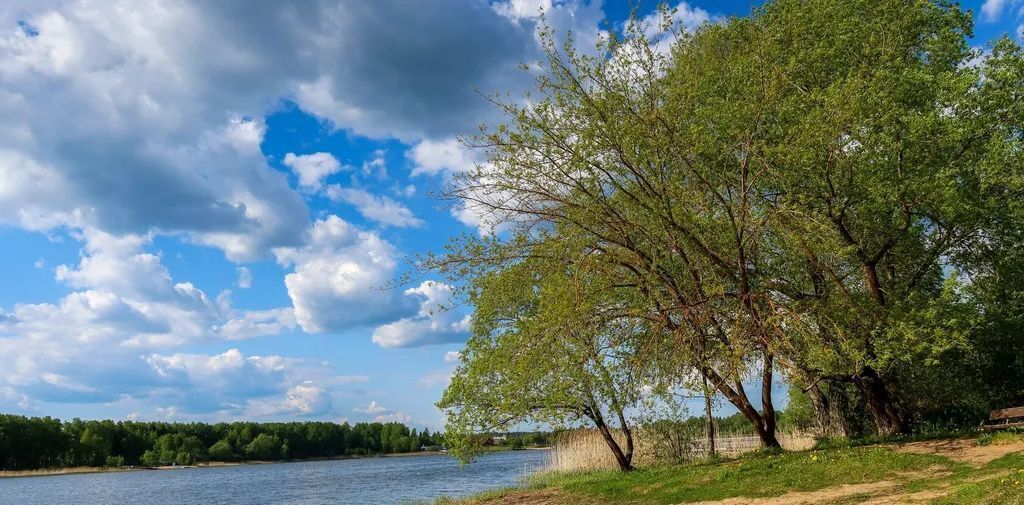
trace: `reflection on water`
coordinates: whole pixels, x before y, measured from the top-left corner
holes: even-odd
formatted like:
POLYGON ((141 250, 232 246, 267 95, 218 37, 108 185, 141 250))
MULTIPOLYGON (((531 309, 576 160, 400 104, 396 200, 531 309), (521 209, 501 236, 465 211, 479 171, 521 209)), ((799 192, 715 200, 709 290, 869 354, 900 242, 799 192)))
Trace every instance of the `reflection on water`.
POLYGON ((473 464, 463 467, 449 457, 440 455, 309 462, 153 471, 122 472, 0 479, 0 505, 44 505, 67 504, 96 505, 212 505, 216 504, 291 505, 351 504, 372 505, 428 501, 441 495, 461 496, 492 488, 516 485, 521 477, 543 465, 547 457, 547 450, 505 452, 486 455, 473 464))

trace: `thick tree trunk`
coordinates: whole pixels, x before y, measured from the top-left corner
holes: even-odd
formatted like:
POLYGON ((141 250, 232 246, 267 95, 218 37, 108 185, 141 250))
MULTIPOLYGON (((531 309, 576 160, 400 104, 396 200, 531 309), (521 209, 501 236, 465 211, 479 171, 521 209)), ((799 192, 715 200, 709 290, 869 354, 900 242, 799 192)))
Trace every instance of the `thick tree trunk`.
POLYGON ((808 388, 808 395, 815 413, 816 435, 820 437, 843 438, 850 436, 850 428, 847 415, 849 411, 847 400, 845 395, 838 385, 832 384, 827 386, 827 390, 823 390, 817 383, 808 388))
POLYGON ((873 368, 865 366, 856 380, 864 398, 866 404, 876 426, 879 435, 886 436, 907 433, 909 428, 903 415, 891 395, 884 381, 873 368))

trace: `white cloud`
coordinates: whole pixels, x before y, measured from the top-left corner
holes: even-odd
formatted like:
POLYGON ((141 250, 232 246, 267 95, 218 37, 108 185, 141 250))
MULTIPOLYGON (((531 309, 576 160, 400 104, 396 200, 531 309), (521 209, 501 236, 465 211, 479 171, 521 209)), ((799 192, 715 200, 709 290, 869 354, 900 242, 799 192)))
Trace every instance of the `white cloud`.
POLYGON ((329 392, 325 389, 316 385, 310 380, 287 390, 283 399, 259 399, 250 401, 248 411, 249 413, 260 416, 291 415, 300 415, 307 416, 324 414, 332 411, 333 407, 329 392))
POLYGON ((400 411, 396 411, 386 408, 376 401, 372 401, 367 407, 356 407, 352 410, 357 413, 368 415, 375 422, 387 423, 388 422, 398 422, 408 424, 412 422, 412 417, 400 411))
MULTIPOLYGON (((282 100, 295 100, 302 109, 361 135, 417 140, 473 130, 480 121, 494 116, 494 109, 473 90, 519 90, 528 79, 514 67, 538 50, 527 32, 492 10, 470 1, 425 3, 408 0, 309 2, 299 4, 183 1, 172 4, 131 2, 126 0, 70 0, 63 2, 7 2, 0 10, 0 62, 0 116, 10 119, 0 126, 0 222, 44 231, 61 226, 100 229, 113 234, 182 233, 192 241, 220 248, 235 261, 257 259, 273 247, 296 246, 308 220, 308 211, 283 174, 269 168, 259 149, 266 129, 264 118, 282 100)), ((336 166, 328 162, 300 172, 300 186, 314 186, 336 166)))
POLYGON ((415 316, 405 318, 379 326, 373 332, 372 340, 383 347, 410 347, 460 341, 464 340, 469 327, 470 317, 448 307, 452 300, 452 287, 441 282, 426 281, 417 287, 406 290, 405 294, 418 297, 421 301, 419 311, 415 316))
MULTIPOLYGON (((294 230, 308 219, 303 202, 288 188, 286 179, 267 166, 258 147, 265 129, 260 115, 250 120, 245 114, 262 112, 266 100, 231 88, 234 84, 214 68, 201 68, 221 58, 230 65, 229 54, 237 44, 223 44, 224 34, 189 5, 125 4, 110 2, 66 2, 57 10, 46 10, 45 3, 22 11, 23 19, 37 32, 33 37, 22 30, 0 31, 0 90, 0 114, 12 119, 0 127, 0 185, 12 195, 0 205, 0 221, 42 231, 60 226, 101 229, 109 233, 144 235, 154 230, 171 233, 183 232, 195 242, 222 247, 231 258, 258 257, 271 244, 286 245, 298 238, 294 230)), ((268 90, 249 82, 250 89, 268 90)))
POLYGON ((981 7, 981 11, 983 19, 990 22, 997 21, 1002 15, 1011 5, 1016 4, 1018 0, 985 0, 981 7))
POLYGON ((407 424, 411 424, 413 420, 412 416, 400 411, 397 411, 391 414, 379 415, 373 418, 374 422, 386 423, 393 422, 407 424))
POLYGON ((386 152, 385 150, 375 150, 373 154, 373 158, 363 162, 361 170, 364 176, 376 176, 379 180, 384 180, 388 178, 388 172, 385 158, 386 152))
POLYGON ((237 267, 236 270, 237 277, 236 284, 239 288, 246 289, 251 288, 253 280, 252 274, 249 268, 245 267, 237 267))
POLYGON ((436 141, 426 140, 420 142, 407 152, 407 156, 415 165, 410 175, 433 175, 465 172, 471 169, 480 160, 474 153, 463 146, 458 139, 450 138, 445 140, 436 141))
POLYGON ((538 18, 542 13, 551 11, 553 6, 552 0, 510 0, 506 2, 497 2, 492 5, 496 12, 503 16, 517 21, 525 19, 534 20, 538 18))
POLYGON ((665 34, 662 29, 666 20, 671 28, 692 32, 702 25, 717 19, 707 11, 699 7, 692 6, 686 1, 677 3, 672 9, 668 21, 656 10, 643 17, 640 21, 640 26, 644 34, 650 41, 655 42, 663 38, 665 34))
POLYGON ((368 414, 381 414, 389 411, 375 401, 371 401, 371 402, 367 407, 363 408, 357 407, 353 409, 354 412, 368 414))
POLYGON ((305 155, 296 155, 292 153, 287 153, 283 161, 284 165, 290 168, 297 175, 299 187, 305 191, 314 192, 319 191, 325 178, 342 170, 342 164, 331 154, 324 151, 305 155))
POLYGON ((444 361, 450 363, 454 362, 458 362, 461 358, 461 352, 457 351, 447 351, 444 356, 444 361))
MULTIPOLYGON (((85 242, 78 265, 59 265, 54 276, 74 290, 55 303, 17 304, 9 311, 0 311, 0 389, 8 389, 31 401, 64 402, 110 402, 122 398, 146 398, 165 385, 165 379, 155 373, 142 356, 189 344, 211 344, 223 339, 235 339, 278 333, 296 325, 290 308, 256 312, 232 310, 225 294, 212 301, 202 290, 187 282, 175 281, 157 255, 146 251, 150 238, 136 235, 116 236, 88 228, 80 236, 85 242)), ((232 356, 228 355, 213 361, 230 364, 232 356)))
POLYGON ((164 387, 156 392, 185 411, 195 413, 219 412, 248 416, 302 415, 318 415, 333 412, 333 388, 357 382, 364 382, 367 378, 360 376, 339 376, 326 364, 279 356, 246 356, 236 349, 230 349, 221 354, 209 355, 196 354, 150 355, 145 358, 146 362, 161 379, 164 387))
POLYGON ((425 223, 414 215, 412 211, 399 202, 385 196, 372 194, 362 189, 349 188, 333 185, 327 188, 326 194, 332 201, 343 201, 355 207, 363 217, 380 224, 398 227, 422 227, 425 223))
POLYGON ((266 336, 277 335, 285 331, 295 329, 297 325, 294 312, 291 307, 258 311, 242 311, 216 329, 219 335, 226 340, 240 340, 266 336))
POLYGON ((282 248, 274 251, 282 265, 294 267, 294 271, 285 276, 285 283, 294 307, 297 321, 304 331, 314 333, 343 331, 355 327, 382 323, 415 311, 415 300, 394 289, 381 289, 395 278, 397 267, 397 252, 393 246, 375 233, 361 230, 336 216, 332 215, 315 222, 304 246, 297 248, 282 248))

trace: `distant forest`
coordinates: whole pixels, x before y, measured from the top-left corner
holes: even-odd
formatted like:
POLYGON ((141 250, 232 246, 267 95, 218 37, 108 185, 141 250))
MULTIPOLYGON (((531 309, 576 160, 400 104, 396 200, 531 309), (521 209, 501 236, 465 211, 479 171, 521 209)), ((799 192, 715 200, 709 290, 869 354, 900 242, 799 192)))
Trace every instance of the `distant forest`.
POLYGON ((0 414, 0 470, 23 470, 80 466, 185 465, 208 461, 281 460, 415 452, 426 446, 442 446, 442 435, 425 429, 420 432, 401 423, 357 423, 353 425, 328 422, 252 423, 238 422, 218 424, 80 420, 62 421, 58 419, 0 414))

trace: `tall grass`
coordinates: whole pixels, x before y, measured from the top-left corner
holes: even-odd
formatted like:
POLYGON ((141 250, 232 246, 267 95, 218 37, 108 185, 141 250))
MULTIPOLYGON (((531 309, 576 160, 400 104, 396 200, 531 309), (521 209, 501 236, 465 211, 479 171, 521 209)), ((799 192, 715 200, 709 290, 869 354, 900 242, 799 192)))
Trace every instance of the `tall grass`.
MULTIPOLYGON (((564 432, 558 436, 549 455, 547 470, 560 471, 580 471, 618 468, 616 462, 602 436, 598 431, 591 429, 580 429, 564 432)), ((721 433, 715 440, 717 454, 725 456, 734 456, 759 449, 761 441, 754 435, 721 433)), ((642 429, 636 429, 634 433, 635 448, 633 462, 636 467, 648 467, 671 462, 659 461, 656 455, 655 440, 642 429)), ((810 434, 796 432, 779 434, 779 440, 786 450, 807 450, 814 446, 815 440, 810 434)), ((707 452, 706 438, 700 437, 693 440, 692 458, 704 457, 707 452)), ((616 438, 624 448, 624 436, 619 432, 614 432, 616 438)))

